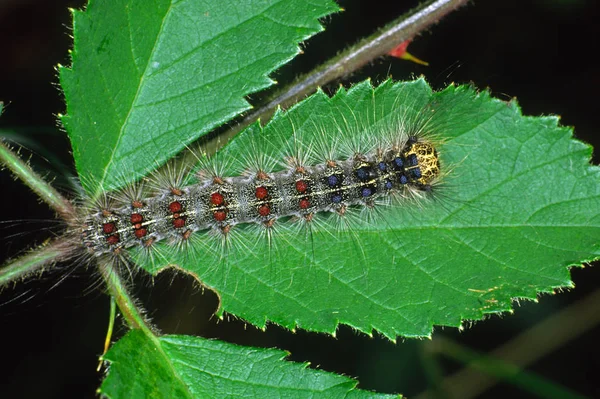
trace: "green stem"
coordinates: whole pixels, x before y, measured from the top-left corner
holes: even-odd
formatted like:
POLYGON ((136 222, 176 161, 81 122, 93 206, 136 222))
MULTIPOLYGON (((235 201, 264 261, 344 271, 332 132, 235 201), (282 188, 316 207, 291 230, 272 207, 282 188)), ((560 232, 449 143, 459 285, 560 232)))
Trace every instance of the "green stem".
POLYGON ((155 336, 152 327, 143 315, 143 311, 136 301, 130 293, 126 285, 118 271, 117 260, 112 260, 107 257, 103 257, 98 260, 98 268, 103 278, 107 285, 110 294, 114 299, 120 311, 130 328, 142 330, 147 336, 155 336))
POLYGON ((38 271, 42 270, 44 266, 51 264, 55 262, 65 260, 71 256, 73 245, 65 238, 61 238, 35 249, 11 262, 0 270, 0 287, 15 281, 26 277, 38 271))
POLYGON ((109 324, 107 329, 107 333, 105 338, 104 349, 102 354, 100 357, 98 366, 96 371, 100 371, 104 361, 104 357, 108 351, 112 340, 112 338, 116 316, 116 304, 115 297, 111 295, 110 300, 110 305, 109 324))
POLYGON ((14 176, 21 180, 29 187, 45 202, 59 214, 64 220, 72 220, 75 214, 75 210, 69 201, 65 198, 40 176, 25 162, 3 142, 0 140, 0 163, 10 169, 14 176))

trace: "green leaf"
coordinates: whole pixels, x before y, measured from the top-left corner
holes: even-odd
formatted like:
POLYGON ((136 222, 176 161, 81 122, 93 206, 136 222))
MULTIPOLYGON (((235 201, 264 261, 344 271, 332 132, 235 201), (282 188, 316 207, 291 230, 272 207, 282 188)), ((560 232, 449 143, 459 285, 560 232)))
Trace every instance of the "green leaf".
POLYGON ((62 118, 71 140, 78 173, 87 192, 93 195, 99 190, 117 189, 141 177, 165 162, 191 142, 250 107, 244 96, 273 84, 267 75, 299 53, 298 43, 321 30, 318 19, 338 9, 331 0, 312 1, 296 0, 200 1, 196 0, 116 0, 112 1, 90 1, 86 12, 73 11, 74 45, 71 69, 60 68, 60 80, 66 97, 68 114, 62 118))
POLYGON ((124 398, 216 398, 220 399, 241 397, 256 398, 396 398, 401 396, 377 394, 355 389, 356 382, 346 377, 306 368, 306 364, 281 361, 288 354, 278 350, 242 347, 232 344, 194 337, 170 335, 160 337, 148 336, 138 330, 132 330, 111 348, 104 357, 110 364, 109 372, 100 389, 100 393, 113 399, 124 398))
MULTIPOLYGON (((280 113, 264 129, 256 124, 242 133, 216 156, 225 176, 241 175, 257 157, 273 171, 282 169, 281 162, 292 148, 342 147, 351 143, 363 151, 366 143, 388 131, 412 125, 422 126, 438 140, 443 171, 448 174, 433 200, 405 200, 371 210, 356 206, 344 216, 321 212, 308 224, 279 219, 272 231, 253 224, 234 226, 225 244, 217 234, 195 233, 187 247, 158 243, 149 256, 139 248, 131 251, 137 263, 154 274, 171 264, 189 272, 220 295, 222 309, 261 327, 269 320, 287 327, 333 333, 341 322, 369 334, 374 328, 393 340, 396 336, 429 336, 434 325, 460 326, 464 319, 480 319, 486 314, 510 310, 512 298, 535 298, 539 292, 551 292, 558 287, 572 287, 568 267, 600 256, 600 196, 599 169, 588 164, 592 148, 572 139, 571 129, 557 126, 558 117, 523 117, 516 103, 500 101, 467 86, 453 87, 434 93, 423 80, 395 84, 389 81, 374 89, 367 81, 330 98, 320 91, 286 113, 280 113)), ((324 155, 309 159, 309 164, 324 163, 324 155)))

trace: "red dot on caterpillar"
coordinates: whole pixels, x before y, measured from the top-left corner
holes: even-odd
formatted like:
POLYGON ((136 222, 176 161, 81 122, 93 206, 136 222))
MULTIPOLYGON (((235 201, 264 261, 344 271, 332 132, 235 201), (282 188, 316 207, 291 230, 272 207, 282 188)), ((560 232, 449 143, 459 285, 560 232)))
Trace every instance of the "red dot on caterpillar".
POLYGON ((181 203, 177 201, 176 201, 169 203, 169 210, 173 213, 180 212, 182 209, 183 208, 181 203))
POLYGON ((308 188, 308 185, 306 181, 302 180, 298 180, 295 184, 296 190, 301 193, 305 193, 308 188))
POLYGON ((177 219, 173 219, 173 226, 176 228, 181 228, 185 226, 185 218, 175 218, 177 219))
POLYGON ((260 206, 258 209, 258 213, 262 216, 268 216, 270 213, 270 208, 267 204, 260 206))
POLYGON ((262 186, 260 186, 256 188, 255 193, 256 198, 262 200, 268 197, 268 190, 264 187, 262 186))
POLYGON ((300 209, 306 209, 310 207, 310 201, 306 198, 299 200, 299 205, 300 209))
POLYGON ((142 222, 143 221, 143 217, 142 215, 137 213, 133 213, 130 219, 132 224, 138 224, 142 222))
POLYGON ((225 220, 226 218, 226 212, 224 211, 215 211, 213 215, 215 220, 221 222, 225 220))
POLYGON ((210 199, 211 204, 216 205, 214 206, 219 206, 224 204, 224 198, 222 194, 217 192, 213 193, 212 192, 210 199))
POLYGON ((143 202, 142 202, 138 200, 133 200, 131 204, 133 208, 142 208, 144 206, 143 202))
POLYGON ((177 188, 173 188, 173 186, 170 190, 173 195, 179 196, 183 195, 183 194, 182 190, 181 190, 177 188))
POLYGON ((138 238, 140 238, 140 239, 146 236, 147 234, 147 229, 143 228, 139 228, 134 231, 134 235, 138 238))
POLYGON ((113 233, 116 229, 116 227, 114 223, 106 223, 102 225, 102 229, 105 234, 109 234, 113 233))

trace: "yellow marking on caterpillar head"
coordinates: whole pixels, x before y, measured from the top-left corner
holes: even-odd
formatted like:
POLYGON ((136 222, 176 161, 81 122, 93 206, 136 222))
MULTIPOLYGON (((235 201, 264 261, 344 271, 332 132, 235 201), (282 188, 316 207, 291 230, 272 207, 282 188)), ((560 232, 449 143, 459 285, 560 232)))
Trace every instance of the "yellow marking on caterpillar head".
POLYGON ((417 158, 417 164, 421 172, 421 177, 416 181, 420 184, 425 186, 433 183, 440 174, 440 170, 439 155, 433 144, 426 142, 414 142, 404 154, 406 157, 412 154, 415 154, 417 158))

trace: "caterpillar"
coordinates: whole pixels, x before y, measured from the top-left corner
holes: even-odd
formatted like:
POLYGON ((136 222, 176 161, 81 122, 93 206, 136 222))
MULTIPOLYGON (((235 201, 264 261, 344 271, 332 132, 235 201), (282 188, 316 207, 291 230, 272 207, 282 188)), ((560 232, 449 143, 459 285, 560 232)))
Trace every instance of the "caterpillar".
MULTIPOLYGON (((438 153, 433 144, 416 136, 403 137, 403 132, 397 132, 399 137, 387 147, 380 147, 370 154, 356 153, 351 159, 341 160, 328 159, 325 163, 318 165, 302 165, 293 159, 291 168, 273 173, 259 169, 253 176, 224 177, 215 175, 191 186, 163 188, 149 198, 134 197, 129 204, 113 209, 106 208, 85 217, 82 238, 83 244, 92 255, 97 256, 138 245, 148 247, 161 240, 175 241, 188 239, 192 233, 211 229, 225 236, 236 224, 255 223, 271 228, 278 218, 294 217, 310 221, 318 212, 335 212, 343 215, 348 206, 374 206, 376 198, 392 195, 404 196, 411 190, 426 192, 431 191, 432 185, 441 174, 438 153)), ((142 190, 132 190, 138 194, 142 190)))
MULTIPOLYGON (((236 262, 231 252, 261 252, 269 254, 269 264, 275 261, 279 237, 287 245, 293 240, 299 242, 305 257, 320 257, 310 241, 314 232, 333 235, 348 234, 352 242, 357 224, 395 223, 386 219, 392 205, 402 208, 407 201, 418 201, 407 208, 420 208, 421 199, 433 196, 446 173, 440 160, 438 139, 432 117, 439 110, 433 109, 427 91, 421 92, 423 81, 416 81, 402 87, 388 81, 374 91, 368 82, 349 91, 342 90, 331 99, 322 92, 286 112, 280 112, 268 126, 249 128, 213 157, 202 154, 194 158, 196 165, 173 163, 139 182, 125 183, 120 191, 104 192, 82 207, 78 218, 69 224, 73 245, 84 248, 89 259, 111 254, 120 259, 131 259, 150 272, 157 257, 160 261, 155 266, 158 270, 165 264, 180 264, 173 258, 188 256, 190 247, 196 258, 186 260, 187 265, 204 262, 197 257, 214 253, 210 263, 216 265, 236 262), (304 236, 298 224, 307 226, 311 237, 304 236), (355 103, 349 102, 353 93, 362 93, 355 103), (303 110, 312 107, 321 110, 317 113, 303 110), (373 220, 372 214, 382 215, 379 220, 373 220), (264 238, 265 247, 258 247, 264 238)), ((363 258, 360 239, 353 245, 363 258)), ((300 261, 311 264, 318 259, 300 261)), ((228 269, 220 267, 225 275, 228 269)))

